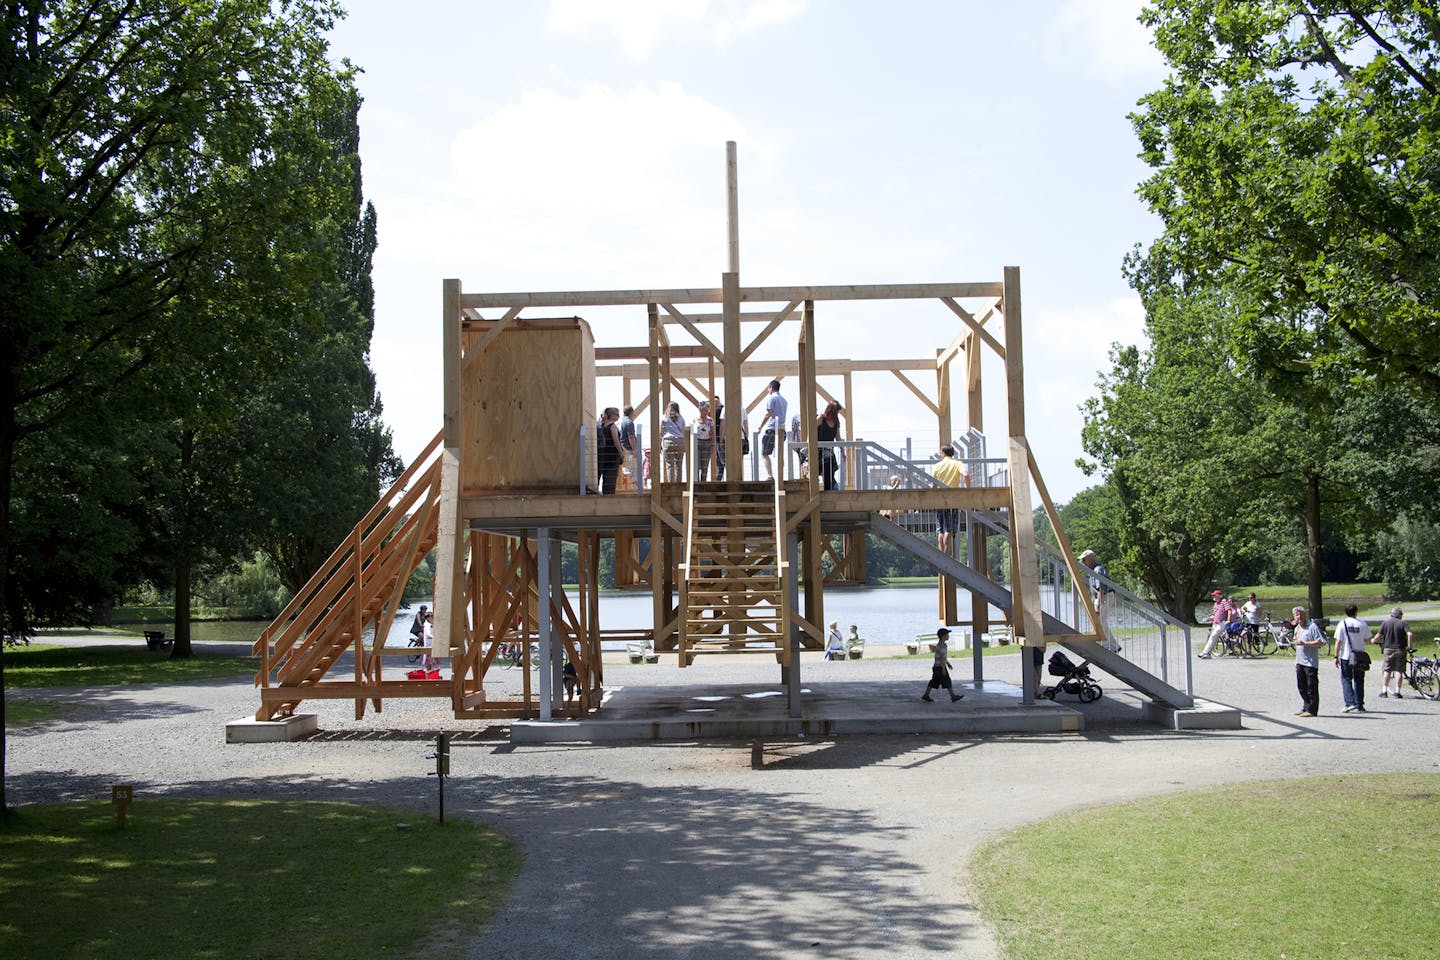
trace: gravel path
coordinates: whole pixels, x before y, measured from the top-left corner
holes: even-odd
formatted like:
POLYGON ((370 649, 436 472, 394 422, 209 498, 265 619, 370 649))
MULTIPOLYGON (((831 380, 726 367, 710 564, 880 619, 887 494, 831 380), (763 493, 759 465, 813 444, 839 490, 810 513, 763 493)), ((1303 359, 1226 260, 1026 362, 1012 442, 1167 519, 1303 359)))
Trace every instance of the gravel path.
MULTIPOLYGON (((964 863, 976 845, 1007 829, 1068 809, 1235 781, 1363 772, 1440 771, 1440 702, 1378 699, 1378 672, 1369 674, 1368 715, 1340 715, 1339 680, 1332 666, 1322 666, 1322 717, 1300 720, 1290 662, 1220 660, 1197 663, 1197 694, 1246 710, 1244 730, 1179 734, 1137 724, 1139 701, 1109 682, 1103 700, 1084 708, 1089 729, 1083 734, 946 739, 883 736, 804 741, 511 746, 500 728, 462 727, 434 704, 399 701, 357 723, 350 703, 316 703, 323 733, 305 743, 226 746, 224 722, 252 713, 258 700, 248 681, 88 690, 12 691, 10 696, 80 702, 82 711, 64 720, 9 731, 9 788, 11 803, 107 797, 110 782, 135 782, 138 793, 343 799, 433 813, 436 781, 424 776, 436 728, 457 729, 446 814, 480 819, 514 836, 529 858, 497 923, 472 935, 468 956, 549 959, 583 953, 591 960, 656 957, 994 958, 997 947, 970 901, 964 863)), ((846 665, 877 679, 924 683, 916 661, 868 660, 846 665)), ((610 683, 679 682, 681 670, 606 666, 610 683)), ((986 669, 1000 679, 1018 679, 1018 658, 991 658, 986 669)), ((773 665, 733 663, 726 670, 774 672, 773 665)))

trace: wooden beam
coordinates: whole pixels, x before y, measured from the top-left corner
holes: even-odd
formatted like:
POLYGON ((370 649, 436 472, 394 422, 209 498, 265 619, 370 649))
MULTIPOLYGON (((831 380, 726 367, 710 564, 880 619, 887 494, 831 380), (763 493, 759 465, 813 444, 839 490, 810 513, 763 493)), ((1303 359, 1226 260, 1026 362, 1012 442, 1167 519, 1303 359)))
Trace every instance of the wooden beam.
POLYGON ((723 354, 704 333, 683 314, 671 304, 662 302, 660 306, 677 322, 695 337, 701 347, 705 349, 710 356, 723 360, 723 354))
POLYGON ((791 300, 788 305, 774 316, 763 331, 757 334, 748 346, 740 353, 741 362, 747 361, 754 352, 793 312, 802 301, 796 300, 791 300))
POLYGON ((998 356, 1004 358, 1006 348, 999 343, 995 338, 976 321, 974 317, 958 305, 951 297, 941 297, 942 301, 988 345, 995 351, 998 356))
POLYGON ((904 384, 933 414, 939 415, 940 411, 939 406, 926 395, 921 388, 916 385, 899 370, 891 370, 892 374, 904 384))
MULTIPOLYGON (((739 288, 739 301, 748 303, 802 301, 918 300, 943 298, 966 299, 1004 296, 1003 283, 990 282, 857 285, 788 286, 739 288)), ((622 306, 664 302, 673 304, 722 303, 722 290, 715 288, 672 288, 599 291, 506 292, 461 295, 460 306, 472 308, 622 306)))

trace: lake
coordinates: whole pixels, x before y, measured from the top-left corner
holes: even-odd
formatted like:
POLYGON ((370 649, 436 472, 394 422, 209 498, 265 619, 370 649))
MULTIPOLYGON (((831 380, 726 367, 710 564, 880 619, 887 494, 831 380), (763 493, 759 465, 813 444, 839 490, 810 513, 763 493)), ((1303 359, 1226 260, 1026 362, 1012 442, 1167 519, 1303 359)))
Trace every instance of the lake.
MULTIPOLYGON (((873 645, 902 645, 922 633, 932 633, 940 625, 937 616, 937 588, 933 585, 875 587, 831 587, 825 592, 825 621, 838 621, 843 634, 848 636, 850 624, 858 626, 860 636, 873 645)), ((604 593, 600 600, 600 618, 603 629, 646 629, 652 626, 652 598, 645 590, 604 593)), ((199 621, 191 624, 193 641, 253 643, 267 624, 256 621, 199 621)), ((393 622, 389 634, 389 646, 405 646, 416 607, 405 607, 393 622)), ((167 636, 174 636, 174 623, 152 623, 144 624, 116 624, 124 629, 163 629, 167 636)), ((968 593, 959 592, 960 619, 968 619, 968 593)), ((991 606, 991 624, 1005 623, 1002 612, 991 606)), ((624 642, 609 641, 604 644, 605 649, 624 649, 624 642)), ((1050 610, 1050 596, 1046 590, 1046 610, 1050 610)), ((578 605, 578 598, 571 593, 572 605, 578 605)))

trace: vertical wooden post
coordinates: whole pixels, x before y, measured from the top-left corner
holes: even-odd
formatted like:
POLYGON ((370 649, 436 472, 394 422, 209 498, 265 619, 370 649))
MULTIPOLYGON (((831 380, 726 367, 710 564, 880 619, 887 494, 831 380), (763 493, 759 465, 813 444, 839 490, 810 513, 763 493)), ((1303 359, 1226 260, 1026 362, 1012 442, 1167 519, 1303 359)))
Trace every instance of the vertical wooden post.
POLYGON ((443 447, 441 455, 441 493, 438 519, 434 645, 454 662, 463 658, 463 651, 458 649, 464 632, 465 608, 457 601, 464 593, 465 561, 467 525, 460 515, 461 459, 463 449, 461 319, 461 284, 457 278, 443 281, 442 316, 443 368, 443 447))
MULTIPOLYGON (((354 558, 352 620, 351 630, 354 649, 354 679, 357 684, 362 683, 364 678, 365 653, 363 643, 363 623, 364 601, 363 578, 364 565, 363 546, 363 537, 361 529, 358 525, 353 532, 352 554, 354 558)), ((362 719, 364 712, 364 698, 355 698, 355 719, 362 719)))
MULTIPOLYGON (((982 339, 971 330, 965 344, 968 427, 984 433, 982 378, 982 339)), ((989 602, 982 594, 971 590, 970 603, 974 648, 975 680, 983 679, 982 636, 989 631, 989 602)), ((967 517, 967 564, 988 578, 987 533, 967 517)), ((983 483, 985 467, 981 464, 979 477, 972 475, 972 484, 983 483)))
MULTIPOLYGON (((953 441, 953 421, 951 405, 951 390, 950 359, 941 360, 938 352, 936 356, 937 393, 937 420, 938 444, 942 446, 953 441)), ((943 624, 957 623, 959 619, 957 581, 942 573, 939 579, 938 600, 938 619, 943 624)), ((954 547, 952 535, 951 551, 953 555, 954 547)))
MULTIPOLYGON (((1011 536, 1011 586, 1013 601, 1012 624, 1017 634, 1023 635, 1026 648, 1045 646, 1031 501, 1028 446, 1025 436, 1025 415, 1019 267, 1007 266, 1004 270, 1005 363, 1007 384, 1008 444, 1008 464, 1011 494, 1010 524, 1011 536)), ((1021 702, 1033 704, 1036 671, 1027 652, 1022 662, 1024 685, 1021 702)))
MULTIPOLYGON (((798 399, 801 423, 810 425, 805 430, 810 466, 806 483, 807 499, 814 499, 819 493, 819 475, 815 423, 817 418, 816 401, 815 323, 813 301, 807 299, 803 308, 799 346, 798 380, 800 395, 798 399)), ((813 624, 824 626, 822 529, 820 510, 815 510, 807 517, 804 554, 805 616, 813 624)))
POLYGON ((738 171, 737 146, 734 141, 726 141, 726 185, 727 207, 727 272, 738 275, 740 269, 739 262, 738 193, 738 171))

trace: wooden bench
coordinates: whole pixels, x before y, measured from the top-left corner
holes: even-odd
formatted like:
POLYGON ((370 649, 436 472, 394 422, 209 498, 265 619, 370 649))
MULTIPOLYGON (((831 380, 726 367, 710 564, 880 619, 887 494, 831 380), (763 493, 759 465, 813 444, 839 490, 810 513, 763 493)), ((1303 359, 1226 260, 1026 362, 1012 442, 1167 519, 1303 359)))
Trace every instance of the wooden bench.
POLYGON ((143 633, 148 650, 159 650, 169 646, 170 642, 166 639, 165 634, 161 631, 145 630, 143 633))

